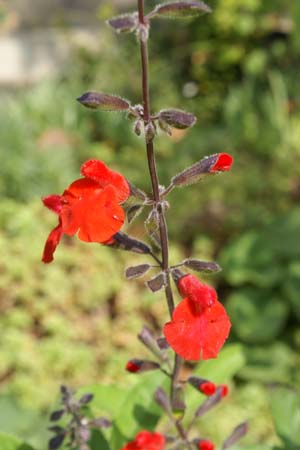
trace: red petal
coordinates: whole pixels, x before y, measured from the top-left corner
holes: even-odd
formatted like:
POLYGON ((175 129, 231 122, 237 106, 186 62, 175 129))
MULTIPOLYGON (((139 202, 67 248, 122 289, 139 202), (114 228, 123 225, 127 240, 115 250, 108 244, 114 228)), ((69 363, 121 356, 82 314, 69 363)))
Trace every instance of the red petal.
POLYGON ((59 222, 59 225, 52 230, 49 235, 46 242, 43 253, 42 260, 45 263, 50 263, 53 259, 53 255, 56 249, 56 248, 60 241, 61 237, 63 233, 61 224, 59 222))
POLYGON ((172 321, 165 324, 164 329, 164 333, 167 341, 176 353, 186 360, 204 360, 217 357, 229 333, 230 327, 230 321, 223 306, 217 301, 209 308, 207 308, 200 313, 195 310, 195 303, 186 298, 178 304, 173 313, 172 321))
POLYGON ((78 238, 83 241, 88 242, 97 242, 104 243, 110 240, 114 234, 118 232, 124 223, 125 214, 122 208, 116 202, 114 187, 109 186, 102 190, 95 190, 81 198, 73 198, 65 195, 66 203, 63 207, 61 214, 63 232, 69 235, 74 235, 78 230, 78 238))
POLYGON ((209 396, 213 395, 216 391, 216 385, 214 383, 207 381, 209 382, 205 382, 201 384, 200 383, 199 389, 202 393, 208 396, 209 396))
POLYGON ((139 449, 144 450, 163 450, 163 449, 165 445, 165 440, 164 436, 159 433, 153 432, 153 433, 146 431, 142 431, 140 432, 139 432, 135 439, 135 441, 139 449))
POLYGON ((72 201, 72 199, 79 199, 83 197, 87 196, 95 192, 100 192, 104 189, 96 182, 88 179, 82 178, 74 181, 64 192, 62 196, 62 202, 68 201, 72 201))
POLYGON ((62 196, 58 195, 49 195, 49 196, 42 198, 43 204, 49 209, 57 214, 60 214, 62 206, 62 196))
POLYGON ((130 189, 128 184, 125 178, 120 173, 110 170, 102 161, 98 160, 91 160, 93 159, 87 161, 82 165, 81 170, 81 174, 87 178, 97 182, 103 189, 105 186, 112 185, 115 189, 116 193, 118 202, 121 203, 125 201, 129 197, 130 193, 130 189))
POLYGON ((201 282, 196 276, 189 274, 179 279, 178 283, 178 287, 180 294, 184 297, 189 297, 190 300, 198 304, 200 307, 205 308, 212 306, 215 301, 217 301, 217 293, 212 287, 201 282))
POLYGON ((201 440, 198 445, 199 450, 214 450, 215 446, 214 445, 211 441, 207 440, 201 440))
POLYGON ((210 172, 229 171, 233 162, 233 157, 230 155, 226 153, 220 153, 217 160, 214 165, 210 170, 210 172))

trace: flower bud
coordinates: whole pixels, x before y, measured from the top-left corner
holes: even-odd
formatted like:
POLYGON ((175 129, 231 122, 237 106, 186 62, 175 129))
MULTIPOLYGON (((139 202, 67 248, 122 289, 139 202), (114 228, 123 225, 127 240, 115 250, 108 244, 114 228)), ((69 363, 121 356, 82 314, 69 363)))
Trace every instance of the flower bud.
POLYGON ((130 107, 130 103, 126 100, 116 96, 94 91, 90 91, 83 94, 77 98, 77 101, 86 107, 93 109, 96 109, 102 111, 125 111, 130 107))
POLYGON ((151 122, 150 122, 145 125, 145 135, 147 142, 148 143, 152 142, 156 134, 156 130, 154 124, 151 122))
POLYGON ((190 384, 205 395, 208 396, 215 394, 216 390, 216 385, 208 380, 196 377, 190 377, 188 380, 189 384, 190 384))
POLYGON ((135 373, 139 373, 147 371, 155 370, 160 368, 159 364, 153 361, 148 360, 132 359, 127 362, 126 367, 125 367, 128 372, 135 373))
POLYGON ((201 15, 205 13, 210 13, 211 9, 202 1, 176 1, 174 2, 170 2, 157 5, 155 9, 147 16, 150 18, 154 17, 165 18, 186 18, 193 17, 201 15))
POLYGON ((148 281, 147 280, 146 285, 152 292, 156 292, 162 289, 166 284, 166 276, 164 272, 162 272, 160 273, 148 281))
POLYGON ((243 422, 236 427, 231 434, 224 442, 222 448, 222 450, 224 449, 224 450, 232 446, 244 436, 248 431, 248 424, 247 422, 243 422))
POLYGON ((166 110, 161 110, 159 113, 159 119, 160 119, 168 125, 174 128, 181 129, 185 129, 193 126, 196 122, 196 118, 193 114, 177 109, 164 109, 166 110))
POLYGON ((108 20, 107 23, 115 32, 120 33, 131 32, 135 30, 138 24, 138 17, 137 13, 132 13, 134 14, 128 14, 120 15, 108 20))
POLYGON ((229 389, 228 385, 223 384, 219 386, 218 389, 220 389, 221 395, 222 398, 226 397, 228 395, 229 389))
POLYGON ((183 261, 183 265, 193 270, 205 273, 214 273, 218 272, 222 270, 220 266, 215 262, 211 262, 203 261, 196 259, 187 259, 183 261))
POLYGON ((192 184, 197 182, 204 178, 205 176, 219 173, 225 171, 229 171, 233 162, 233 158, 229 154, 225 153, 221 153, 219 154, 215 154, 204 158, 198 162, 187 168, 180 173, 174 176, 171 181, 174 186, 184 186, 192 184))
POLYGON ((215 446, 214 445, 211 441, 203 439, 200 439, 197 444, 199 450, 214 450, 215 446))

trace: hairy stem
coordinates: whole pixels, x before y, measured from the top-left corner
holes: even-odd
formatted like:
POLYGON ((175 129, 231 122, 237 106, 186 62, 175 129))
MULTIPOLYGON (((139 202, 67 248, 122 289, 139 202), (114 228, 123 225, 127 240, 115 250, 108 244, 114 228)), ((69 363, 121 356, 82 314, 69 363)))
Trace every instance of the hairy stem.
MULTIPOLYGON (((154 148, 152 138, 149 142, 146 135, 146 145, 148 165, 150 174, 153 194, 153 198, 157 206, 159 217, 159 227, 162 255, 162 268, 166 274, 166 281, 165 294, 171 318, 174 310, 174 301, 169 271, 169 252, 168 233, 166 220, 164 210, 162 206, 162 199, 159 187, 159 180, 156 165, 154 148)), ((142 71, 142 85, 143 97, 144 119, 145 130, 151 123, 150 99, 149 92, 149 76, 148 39, 142 36, 142 32, 140 32, 140 44, 142 71)), ((175 355, 174 367, 171 379, 171 404, 173 404, 174 394, 175 387, 178 383, 182 360, 178 355, 175 355)), ((147 25, 144 14, 144 0, 138 0, 138 11, 140 27, 147 27, 147 25)))

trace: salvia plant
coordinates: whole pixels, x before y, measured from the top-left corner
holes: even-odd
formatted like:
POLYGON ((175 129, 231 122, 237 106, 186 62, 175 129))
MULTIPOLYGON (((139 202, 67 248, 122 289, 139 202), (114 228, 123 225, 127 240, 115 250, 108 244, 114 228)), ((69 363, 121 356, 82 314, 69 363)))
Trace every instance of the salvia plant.
MULTIPOLYGON (((43 199, 44 205, 58 215, 58 224, 50 233, 44 248, 43 261, 49 264, 53 259, 55 250, 64 234, 70 236, 76 235, 81 241, 100 243, 113 249, 125 250, 145 255, 145 261, 141 264, 125 268, 125 277, 129 280, 146 276, 146 286, 153 293, 163 291, 169 316, 159 337, 145 325, 137 336, 149 352, 149 359, 132 358, 127 362, 126 370, 133 374, 159 370, 165 377, 165 382, 151 394, 166 418, 165 434, 151 429, 142 429, 134 436, 127 436, 122 445, 122 450, 142 450, 185 449, 214 450, 214 443, 198 432, 197 421, 220 402, 228 393, 228 385, 217 385, 211 380, 194 376, 185 376, 182 369, 184 361, 196 361, 216 358, 228 336, 230 328, 230 320, 214 289, 190 272, 213 273, 220 271, 220 267, 216 262, 204 261, 192 258, 174 262, 170 261, 167 222, 167 213, 170 206, 168 195, 172 190, 196 183, 210 176, 229 171, 234 159, 227 153, 212 154, 174 175, 167 186, 161 186, 158 175, 154 145, 159 131, 171 136, 173 129, 187 129, 195 125, 196 117, 187 111, 167 107, 155 113, 151 110, 149 92, 149 74, 148 43, 151 21, 158 19, 171 19, 194 18, 212 12, 208 5, 200 1, 178 1, 159 4, 145 15, 143 0, 138 0, 136 12, 121 15, 108 20, 108 24, 116 33, 134 33, 140 47, 142 98, 141 104, 134 105, 128 100, 107 93, 90 91, 83 94, 77 99, 81 105, 99 111, 110 111, 125 112, 127 119, 134 121, 133 132, 145 139, 146 155, 151 184, 151 193, 146 193, 134 185, 121 174, 108 168, 103 161, 90 159, 83 163, 81 170, 82 177, 72 182, 62 195, 51 195, 43 199), (151 245, 133 237, 121 230, 126 218, 130 224, 143 209, 148 211, 144 226, 151 245), (194 411, 186 411, 185 394, 187 389, 194 389, 206 397, 194 411), (174 286, 179 294, 179 302, 175 301, 174 286)), ((49 450, 55 450, 64 445, 82 450, 90 449, 91 429, 107 428, 112 424, 107 417, 91 418, 88 412, 93 397, 90 393, 79 397, 69 388, 61 386, 61 407, 52 413, 50 430, 53 435, 49 442, 49 450)), ((233 445, 247 432, 247 422, 238 425, 222 445, 223 450, 233 445)))

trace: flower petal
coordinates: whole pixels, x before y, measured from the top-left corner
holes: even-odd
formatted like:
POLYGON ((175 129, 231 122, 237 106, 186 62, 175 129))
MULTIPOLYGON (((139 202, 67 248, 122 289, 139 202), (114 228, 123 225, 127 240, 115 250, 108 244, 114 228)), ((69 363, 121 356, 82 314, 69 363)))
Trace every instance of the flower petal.
POLYGON ((111 185, 102 190, 97 189, 81 198, 74 198, 65 196, 66 203, 63 207, 61 214, 63 232, 69 235, 73 235, 78 231, 78 238, 83 241, 88 242, 96 242, 105 243, 111 239, 114 234, 118 232, 124 223, 125 215, 124 211, 116 201, 116 196, 114 188, 111 185))
POLYGON ((213 166, 213 167, 210 168, 210 172, 216 172, 225 171, 229 171, 233 162, 233 157, 230 155, 226 153, 220 153, 219 155, 218 153, 218 158, 213 166))
POLYGON ((206 309, 199 313, 195 304, 190 299, 186 298, 180 302, 174 311, 173 316, 171 321, 165 324, 164 329, 164 334, 168 343, 178 355, 187 360, 204 360, 217 357, 229 333, 230 327, 230 321, 224 308, 217 300, 211 307, 206 309))
POLYGON ((211 307, 216 300, 217 302, 217 294, 215 290, 210 286, 201 282, 197 277, 191 274, 189 274, 180 278, 178 282, 178 287, 180 294, 184 297, 189 297, 192 301, 196 303, 203 308, 211 307))
POLYGON ((62 229, 61 223, 59 223, 59 225, 52 230, 49 235, 45 244, 44 250, 43 252, 42 261, 45 263, 50 263, 53 259, 53 255, 56 249, 56 248, 60 241, 62 234, 63 234, 62 229))
POLYGON ((112 185, 116 192, 118 202, 121 203, 125 201, 129 197, 130 191, 129 185, 125 178, 120 173, 110 170, 103 162, 99 160, 94 160, 92 159, 85 162, 81 167, 81 174, 87 178, 91 180, 96 181, 103 189, 105 186, 112 185))
POLYGON ((60 214, 62 206, 62 196, 53 194, 42 198, 43 204, 49 209, 57 214, 60 214))

